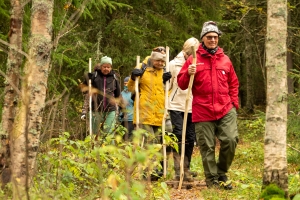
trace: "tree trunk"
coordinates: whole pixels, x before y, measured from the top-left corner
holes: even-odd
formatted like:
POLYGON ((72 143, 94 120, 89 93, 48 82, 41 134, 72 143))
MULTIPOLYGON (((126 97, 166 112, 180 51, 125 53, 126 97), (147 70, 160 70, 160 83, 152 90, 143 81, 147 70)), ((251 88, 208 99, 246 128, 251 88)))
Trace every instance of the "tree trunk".
MULTIPOLYGON (((17 103, 18 95, 17 91, 13 88, 19 88, 19 70, 22 63, 23 56, 17 51, 22 50, 22 31, 23 15, 23 11, 21 3, 19 0, 11 0, 11 11, 10 30, 8 35, 10 46, 8 54, 7 66, 5 87, 4 92, 4 100, 2 114, 2 118, 0 130, 0 136, 1 140, 0 147, 0 168, 6 170, 1 171, 1 179, 3 178, 9 181, 10 179, 10 171, 9 167, 10 163, 9 137, 12 131, 13 126, 16 107, 17 103)), ((6 184, 8 181, 1 180, 2 185, 6 184)))
POLYGON ((18 108, 11 137, 12 176, 13 190, 13 195, 14 199, 28 199, 28 190, 30 186, 32 177, 34 173, 36 157, 39 145, 39 140, 41 129, 42 117, 46 94, 47 87, 48 73, 51 55, 52 45, 52 20, 54 0, 32 0, 31 31, 31 35, 29 41, 29 45, 28 59, 25 64, 24 71, 24 76, 22 80, 21 98, 18 104, 18 108))
MULTIPOLYGON (((290 71, 293 69, 293 55, 291 51, 288 51, 287 54, 287 70, 290 71)), ((287 80, 288 84, 288 93, 290 94, 294 93, 294 80, 289 75, 287 80)), ((289 34, 288 36, 287 47, 288 49, 292 49, 293 39, 292 34, 289 34)), ((288 26, 291 26, 291 11, 288 11, 288 26)), ((290 107, 288 107, 288 114, 290 110, 290 107)))
POLYGON ((280 187, 286 192, 286 196, 288 196, 288 178, 287 165, 286 144, 287 122, 287 96, 288 92, 287 87, 287 64, 286 60, 287 52, 286 42, 287 36, 287 4, 286 0, 268 0, 266 49, 267 86, 267 98, 266 121, 265 139, 264 137, 265 149, 263 183, 263 187, 273 183, 280 187))
POLYGON ((252 49, 253 43, 251 39, 252 37, 250 30, 251 30, 250 23, 251 18, 248 17, 248 16, 244 18, 243 23, 243 24, 245 28, 243 36, 244 36, 245 51, 244 52, 245 61, 246 77, 246 101, 245 110, 247 114, 253 114, 254 112, 253 91, 253 77, 252 79, 253 67, 251 66, 255 66, 255 59, 251 58, 254 56, 249 53, 254 51, 252 49))

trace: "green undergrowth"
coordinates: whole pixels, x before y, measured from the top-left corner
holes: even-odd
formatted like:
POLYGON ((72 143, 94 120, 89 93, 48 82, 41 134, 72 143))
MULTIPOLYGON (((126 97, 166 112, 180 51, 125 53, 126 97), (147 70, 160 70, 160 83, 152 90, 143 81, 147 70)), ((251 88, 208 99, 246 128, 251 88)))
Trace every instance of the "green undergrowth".
MULTIPOLYGON (((33 182, 34 184, 30 191, 30 195, 31 199, 57 199, 61 200, 78 199, 92 200, 96 199, 107 200, 144 200, 161 199, 166 200, 171 199, 171 190, 164 181, 173 179, 174 172, 172 155, 168 156, 168 170, 167 177, 156 182, 150 182, 145 180, 142 175, 144 173, 150 173, 157 168, 161 168, 160 163, 157 161, 162 158, 161 151, 162 145, 149 145, 141 147, 141 133, 136 130, 134 140, 129 143, 122 140, 122 134, 116 136, 114 140, 109 135, 106 139, 87 136, 84 140, 73 139, 71 133, 65 132, 58 137, 41 144, 39 153, 37 158, 36 173, 33 182)), ((262 196, 262 178, 264 163, 264 148, 263 144, 264 128, 265 121, 263 113, 258 113, 256 117, 250 120, 238 120, 239 137, 239 141, 234 160, 229 172, 228 177, 232 180, 233 190, 228 191, 215 189, 199 189, 202 195, 198 199, 213 200, 239 200, 237 199, 250 200, 257 199, 261 200, 268 199, 262 196)), ((299 138, 296 127, 293 127, 293 132, 288 133, 289 146, 287 150, 288 160, 289 184, 289 194, 291 198, 295 200, 299 198, 300 190, 299 163, 299 153, 294 149, 298 149, 299 138)), ((198 147, 195 147, 192 159, 191 170, 199 173, 198 180, 204 180, 203 168, 200 153, 198 147)), ((10 185, 7 186, 5 196, 2 190, 0 196, 8 200, 11 195, 10 185)), ((171 145, 174 140, 172 134, 167 134, 166 141, 171 145)), ((272 197, 273 200, 280 198, 278 197, 272 197)))
MULTIPOLYGON (((204 189, 201 191, 203 199, 208 200, 251 200, 256 199, 265 200, 269 199, 261 196, 262 190, 262 177, 264 165, 264 147, 263 143, 265 120, 264 118, 265 114, 259 111, 254 117, 248 120, 238 120, 239 138, 239 143, 236 150, 235 158, 228 174, 229 178, 232 180, 233 190, 228 191, 215 189, 204 189)), ((290 199, 294 199, 299 198, 300 190, 299 165, 300 154, 294 149, 288 147, 287 154, 289 179, 289 193, 290 199)), ((297 147, 299 150, 299 133, 295 132, 300 130, 300 126, 296 127, 294 126, 299 124, 299 118, 294 118, 289 121, 289 126, 293 126, 292 132, 288 132, 288 136, 289 146, 297 147)), ((204 180, 203 169, 201 163, 201 158, 198 153, 193 154, 192 168, 200 173, 200 175, 204 180)), ((285 199, 281 196, 279 197, 268 198, 274 200, 279 199, 285 199)))
MULTIPOLYGON (((41 146, 41 152, 38 157, 38 162, 37 167, 38 171, 34 181, 35 186, 31 193, 32 199, 103 199, 130 199, 134 200, 147 199, 169 199, 169 192, 167 186, 164 182, 158 182, 154 185, 149 182, 143 177, 142 173, 151 173, 156 168, 161 168, 160 164, 158 161, 161 157, 161 145, 149 145, 141 147, 141 143, 142 139, 138 136, 135 137, 131 143, 127 143, 123 142, 119 134, 114 141, 109 137, 103 140, 88 136, 85 140, 70 140, 70 134, 65 132, 59 138, 55 138, 46 143, 41 146)), ((141 135, 137 131, 136 135, 141 135)))

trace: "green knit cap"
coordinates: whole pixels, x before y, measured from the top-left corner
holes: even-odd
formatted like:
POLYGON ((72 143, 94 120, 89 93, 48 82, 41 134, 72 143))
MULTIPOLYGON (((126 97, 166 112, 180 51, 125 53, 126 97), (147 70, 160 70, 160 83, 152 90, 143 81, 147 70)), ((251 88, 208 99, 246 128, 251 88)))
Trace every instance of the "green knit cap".
POLYGON ((112 65, 112 59, 110 57, 106 56, 102 57, 101 60, 100 65, 106 64, 107 63, 111 65, 112 65))

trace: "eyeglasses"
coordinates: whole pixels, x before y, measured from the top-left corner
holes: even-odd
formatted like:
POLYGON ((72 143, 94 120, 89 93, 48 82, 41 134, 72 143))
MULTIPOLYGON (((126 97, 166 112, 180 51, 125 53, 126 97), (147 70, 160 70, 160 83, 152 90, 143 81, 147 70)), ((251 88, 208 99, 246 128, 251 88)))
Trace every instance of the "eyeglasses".
POLYGON ((218 40, 219 36, 204 36, 209 40, 213 40, 211 39, 218 40))
POLYGON ((165 54, 166 50, 164 47, 157 47, 152 50, 155 52, 164 52, 165 54))

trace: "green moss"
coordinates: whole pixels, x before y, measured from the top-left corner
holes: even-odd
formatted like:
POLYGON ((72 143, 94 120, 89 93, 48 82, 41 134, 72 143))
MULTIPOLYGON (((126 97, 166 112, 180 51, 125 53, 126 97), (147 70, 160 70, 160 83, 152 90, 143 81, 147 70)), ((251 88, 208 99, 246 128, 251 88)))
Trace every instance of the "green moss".
POLYGON ((263 190, 260 196, 260 199, 267 200, 280 200, 285 199, 285 192, 275 184, 271 184, 269 185, 263 189, 263 190))

